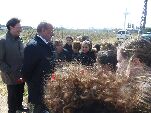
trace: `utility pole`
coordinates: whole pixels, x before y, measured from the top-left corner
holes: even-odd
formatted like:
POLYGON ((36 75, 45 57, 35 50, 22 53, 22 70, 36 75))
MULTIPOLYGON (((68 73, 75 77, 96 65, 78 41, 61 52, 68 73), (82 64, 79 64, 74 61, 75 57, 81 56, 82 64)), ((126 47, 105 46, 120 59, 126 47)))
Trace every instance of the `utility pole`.
POLYGON ((127 16, 129 14, 127 10, 127 7, 126 10, 124 13, 124 18, 125 16, 124 21, 124 31, 125 29, 127 16))
POLYGON ((144 5, 143 9, 142 14, 140 25, 140 30, 139 34, 142 34, 144 32, 146 23, 147 10, 147 6, 148 0, 144 0, 144 5))

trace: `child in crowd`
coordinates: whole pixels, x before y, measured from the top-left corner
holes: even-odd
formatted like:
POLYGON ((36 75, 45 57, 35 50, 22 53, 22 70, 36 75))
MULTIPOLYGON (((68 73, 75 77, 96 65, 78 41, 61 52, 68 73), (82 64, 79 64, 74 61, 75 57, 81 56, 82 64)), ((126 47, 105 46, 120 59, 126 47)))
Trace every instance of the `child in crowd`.
POLYGON ((90 66, 94 66, 93 65, 96 61, 96 55, 94 51, 92 51, 92 47, 91 49, 92 45, 91 42, 86 40, 82 42, 81 49, 80 57, 80 61, 82 65, 90 66))
POLYGON ((93 48, 97 48, 96 49, 97 54, 100 50, 100 44, 96 44, 96 46, 95 44, 93 48))
POLYGON ((71 59, 73 58, 69 56, 69 53, 67 49, 63 48, 63 42, 61 40, 57 40, 54 42, 54 46, 56 51, 56 60, 58 63, 58 64, 62 62, 69 61, 73 60, 71 59))
POLYGON ((86 40, 89 41, 90 41, 90 37, 85 35, 83 36, 82 37, 82 42, 86 40))
POLYGON ((68 50, 70 58, 71 57, 72 57, 73 52, 72 48, 73 38, 71 36, 67 36, 66 39, 66 43, 63 48, 67 50, 68 50))
POLYGON ((73 48, 73 53, 72 57, 73 61, 79 61, 80 52, 79 52, 81 48, 81 44, 80 41, 73 41, 72 50, 73 48))

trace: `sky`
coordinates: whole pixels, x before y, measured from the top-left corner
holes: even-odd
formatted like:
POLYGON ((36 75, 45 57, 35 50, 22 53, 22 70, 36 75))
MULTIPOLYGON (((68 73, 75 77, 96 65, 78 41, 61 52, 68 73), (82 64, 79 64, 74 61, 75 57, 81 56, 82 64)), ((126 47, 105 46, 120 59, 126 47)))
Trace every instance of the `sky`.
MULTIPOLYGON (((140 26, 140 23, 144 4, 144 0, 0 0, 0 24, 5 25, 8 20, 13 17, 17 17, 22 20, 21 21, 21 25, 28 26, 37 27, 37 26, 40 22, 45 21, 51 23, 55 27, 76 28, 82 29, 85 28, 124 28, 125 17, 124 13, 125 13, 127 8, 126 24, 127 26, 127 23, 131 23, 135 25, 136 26, 140 26)), ((151 0, 148 0, 148 10, 147 18, 146 27, 151 27, 151 6, 151 0)))

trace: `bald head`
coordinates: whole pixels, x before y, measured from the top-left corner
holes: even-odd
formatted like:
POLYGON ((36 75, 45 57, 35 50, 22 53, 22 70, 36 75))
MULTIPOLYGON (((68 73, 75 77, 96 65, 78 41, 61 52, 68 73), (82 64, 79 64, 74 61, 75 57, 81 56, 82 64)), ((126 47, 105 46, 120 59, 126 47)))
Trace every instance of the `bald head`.
POLYGON ((45 22, 41 22, 37 27, 37 32, 40 33, 43 31, 41 30, 45 30, 51 28, 53 29, 53 26, 49 23, 45 22))
POLYGON ((55 34, 53 32, 54 30, 52 24, 45 22, 41 22, 37 27, 37 31, 38 35, 42 36, 45 40, 50 41, 51 37, 55 34))

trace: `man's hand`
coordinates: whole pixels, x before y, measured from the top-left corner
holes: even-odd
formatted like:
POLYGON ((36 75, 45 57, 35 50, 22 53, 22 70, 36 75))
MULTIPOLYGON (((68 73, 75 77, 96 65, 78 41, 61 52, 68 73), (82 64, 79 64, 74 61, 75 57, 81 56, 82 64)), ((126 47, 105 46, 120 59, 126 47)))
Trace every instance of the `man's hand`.
POLYGON ((19 84, 21 84, 25 82, 23 78, 19 78, 16 82, 19 84))

